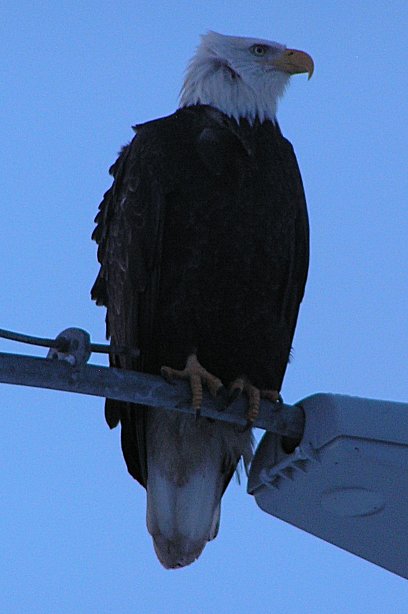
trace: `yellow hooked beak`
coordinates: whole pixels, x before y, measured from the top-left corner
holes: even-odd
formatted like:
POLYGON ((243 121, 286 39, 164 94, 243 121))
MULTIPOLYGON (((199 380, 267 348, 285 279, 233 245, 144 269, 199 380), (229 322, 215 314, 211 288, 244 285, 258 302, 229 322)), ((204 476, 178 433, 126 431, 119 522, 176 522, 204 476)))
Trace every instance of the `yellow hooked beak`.
POLYGON ((314 62, 310 55, 303 51, 292 49, 286 49, 281 57, 273 62, 274 66, 278 69, 291 75, 293 74, 308 73, 308 79, 310 79, 314 70, 314 62))

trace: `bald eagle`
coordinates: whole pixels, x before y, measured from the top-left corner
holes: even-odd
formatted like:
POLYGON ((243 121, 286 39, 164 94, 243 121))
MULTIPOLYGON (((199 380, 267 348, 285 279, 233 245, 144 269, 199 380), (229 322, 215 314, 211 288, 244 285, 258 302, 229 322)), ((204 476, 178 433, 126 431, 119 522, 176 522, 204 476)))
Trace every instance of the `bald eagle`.
POLYGON ((171 115, 136 126, 134 139, 124 148, 110 171, 114 179, 100 206, 93 237, 97 243, 100 270, 92 290, 92 299, 107 308, 107 335, 113 345, 138 346, 141 355, 136 359, 122 354, 111 356, 111 366, 190 380, 197 418, 106 399, 105 416, 111 429, 120 423, 122 448, 129 473, 147 490, 147 524, 159 559, 165 568, 183 567, 193 562, 218 532, 221 498, 242 456, 247 464, 251 457, 251 430, 199 417, 203 386, 216 396, 223 388, 234 398, 241 393, 248 396, 247 422, 252 426, 262 396, 274 401, 278 398, 289 356, 308 270, 308 218, 300 173, 291 144, 283 137, 276 119, 277 100, 281 97, 291 75, 314 71, 310 55, 266 40, 228 36, 210 32, 203 36, 186 72, 178 110, 171 115))

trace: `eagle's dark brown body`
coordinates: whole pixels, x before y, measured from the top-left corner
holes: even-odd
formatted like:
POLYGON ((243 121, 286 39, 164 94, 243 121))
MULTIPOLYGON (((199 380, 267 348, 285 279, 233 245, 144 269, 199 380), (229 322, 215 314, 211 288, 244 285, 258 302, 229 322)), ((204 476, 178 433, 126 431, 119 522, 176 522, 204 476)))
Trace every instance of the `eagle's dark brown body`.
MULTIPOLYGON (((250 125, 245 119, 238 123, 212 107, 198 105, 181 109, 170 116, 138 126, 133 141, 125 147, 111 170, 115 181, 101 204, 94 236, 99 245, 98 253, 101 269, 92 291, 93 299, 107 307, 107 331, 113 343, 137 346, 141 351, 140 359, 133 361, 119 356, 113 360, 113 365, 158 374, 163 364, 182 369, 189 354, 195 351, 201 364, 226 384, 243 375, 259 388, 280 390, 287 364, 308 269, 308 221, 302 183, 292 146, 282 135, 277 124, 267 121, 250 125)), ((146 409, 131 410, 126 404, 107 401, 106 416, 111 427, 122 422, 122 445, 129 472, 148 490, 150 470, 149 461, 149 434, 153 419, 146 409)), ((216 462, 221 477, 217 487, 215 509, 241 455, 249 447, 249 434, 238 434, 234 427, 227 425, 200 426, 202 420, 190 422, 188 428, 203 429, 203 439, 211 438, 208 429, 224 429, 216 462)), ((174 433, 180 433, 187 418, 169 418, 163 414, 163 420, 168 420, 174 433)), ((206 528, 208 540, 217 532, 206 528)))

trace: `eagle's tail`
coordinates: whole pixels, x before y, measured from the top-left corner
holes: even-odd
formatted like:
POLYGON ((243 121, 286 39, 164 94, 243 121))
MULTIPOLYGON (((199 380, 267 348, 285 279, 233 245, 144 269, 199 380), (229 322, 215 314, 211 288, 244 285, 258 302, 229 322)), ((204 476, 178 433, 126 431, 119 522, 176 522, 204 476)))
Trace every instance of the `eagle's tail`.
MULTIPOLYGON (((147 527, 153 538, 154 547, 159 560, 165 568, 170 569, 183 567, 189 565, 199 557, 207 542, 215 538, 218 532, 220 514, 221 492, 210 492, 209 483, 205 489, 204 481, 206 476, 194 474, 185 486, 180 487, 162 477, 155 476, 153 485, 147 487, 147 527)), ((207 479, 214 479, 214 475, 207 475, 207 479)))
POLYGON ((147 428, 147 527, 153 538, 155 550, 160 561, 165 568, 179 568, 190 564, 198 558, 207 542, 215 538, 219 528, 221 499, 242 454, 247 460, 251 452, 251 432, 241 432, 234 426, 219 422, 211 422, 204 418, 197 420, 185 415, 171 415, 167 412, 151 412, 152 419, 147 428))

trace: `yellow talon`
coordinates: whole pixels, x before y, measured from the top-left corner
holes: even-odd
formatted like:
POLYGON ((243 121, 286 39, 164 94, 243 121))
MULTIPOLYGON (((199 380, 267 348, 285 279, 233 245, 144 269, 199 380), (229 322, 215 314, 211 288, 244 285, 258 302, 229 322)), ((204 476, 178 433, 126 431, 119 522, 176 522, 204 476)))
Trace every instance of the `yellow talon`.
POLYGON ((263 389, 262 390, 252 385, 245 377, 241 377, 234 380, 229 389, 229 394, 231 402, 237 398, 244 391, 248 397, 248 408, 246 414, 247 424, 246 429, 251 427, 259 414, 260 403, 260 399, 263 398, 270 400, 272 402, 277 402, 280 398, 279 392, 275 390, 263 389))
POLYGON ((177 370, 167 366, 161 366, 161 374, 167 381, 171 382, 173 378, 180 379, 189 380, 192 393, 192 405, 196 413, 197 418, 199 416, 203 397, 203 383, 208 388, 212 396, 215 398, 223 386, 221 380, 204 369, 198 360, 196 354, 190 354, 187 359, 185 368, 182 370, 177 370))

